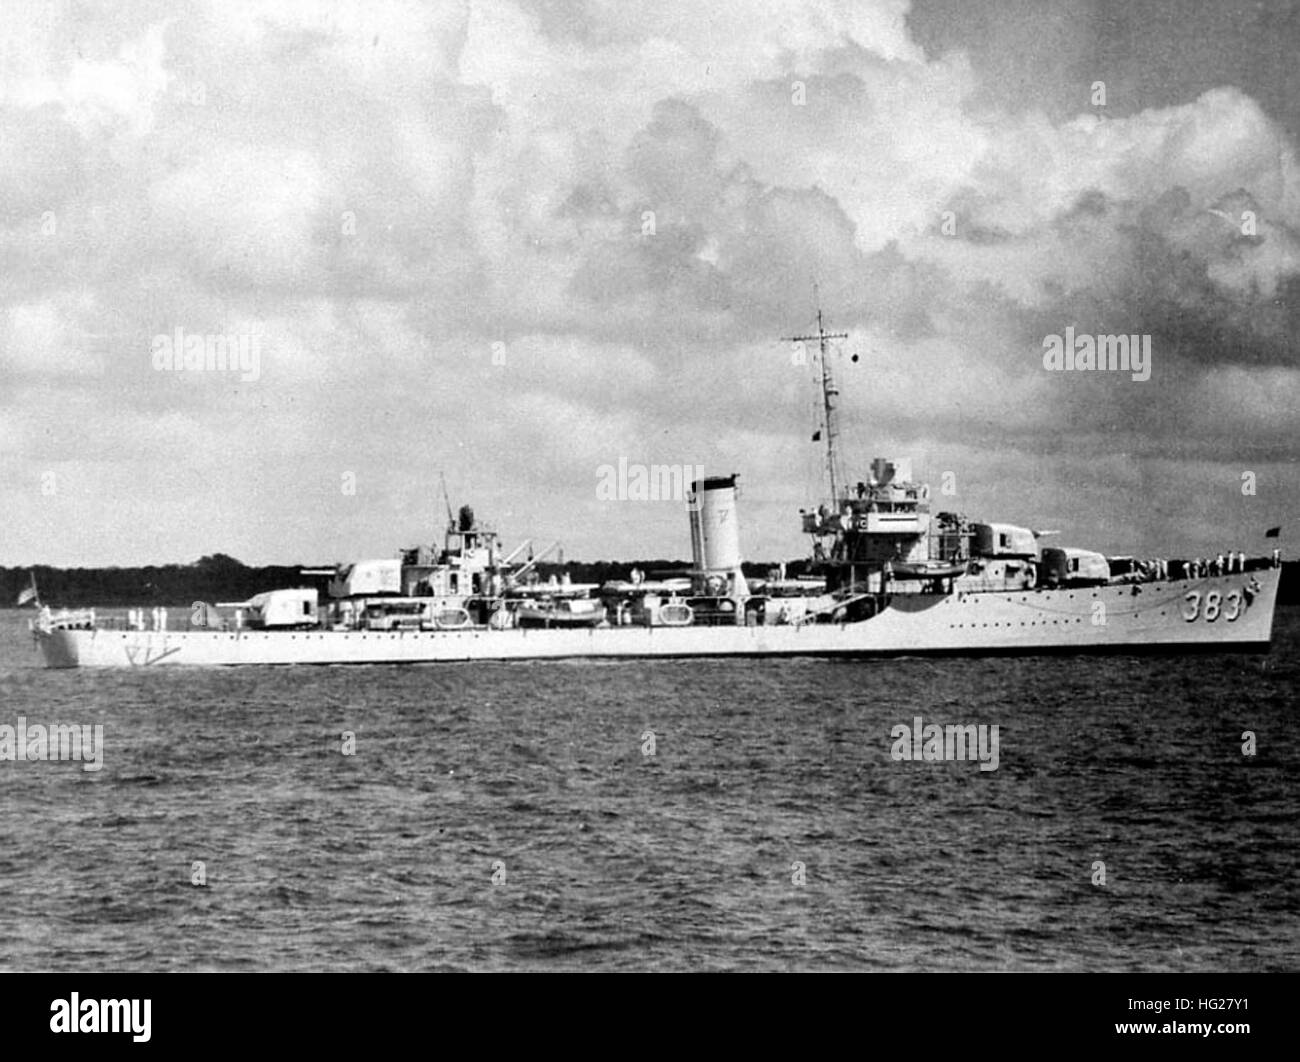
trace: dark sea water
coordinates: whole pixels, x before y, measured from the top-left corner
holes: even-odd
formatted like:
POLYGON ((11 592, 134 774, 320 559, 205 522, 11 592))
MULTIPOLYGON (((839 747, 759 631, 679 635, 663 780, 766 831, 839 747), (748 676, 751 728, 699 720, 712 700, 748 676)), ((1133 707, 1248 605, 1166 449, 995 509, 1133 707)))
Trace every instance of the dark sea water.
POLYGON ((60 971, 177 970, 1294 970, 1300 967, 1300 789, 1300 611, 1281 609, 1271 655, 909 660, 882 662, 648 662, 90 672, 39 670, 22 613, 0 612, 0 723, 100 723, 106 728, 103 770, 62 762, 0 762, 0 969, 60 971), (892 760, 890 728, 919 714, 926 722, 1000 725, 1000 767, 892 760), (1257 733, 1257 755, 1242 756, 1242 731, 1257 733), (194 860, 205 863, 206 887, 191 885, 194 860), (355 755, 341 754, 343 731, 356 732, 355 755), (1105 862, 1106 885, 1093 885, 1095 861, 1105 862), (645 731, 654 731, 654 756, 642 755, 645 731))

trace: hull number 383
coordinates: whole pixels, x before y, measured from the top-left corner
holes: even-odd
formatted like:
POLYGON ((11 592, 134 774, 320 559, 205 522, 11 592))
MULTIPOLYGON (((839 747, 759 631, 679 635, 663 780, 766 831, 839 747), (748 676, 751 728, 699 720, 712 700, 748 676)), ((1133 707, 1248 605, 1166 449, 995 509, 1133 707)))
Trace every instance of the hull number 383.
POLYGON ((1208 622, 1213 622, 1221 618, 1229 622, 1236 620, 1241 615, 1243 598, 1240 591, 1234 590, 1224 594, 1217 590, 1211 590, 1203 595, 1198 591, 1191 591, 1185 594, 1185 602, 1181 614, 1186 621, 1191 622, 1202 619, 1208 622))

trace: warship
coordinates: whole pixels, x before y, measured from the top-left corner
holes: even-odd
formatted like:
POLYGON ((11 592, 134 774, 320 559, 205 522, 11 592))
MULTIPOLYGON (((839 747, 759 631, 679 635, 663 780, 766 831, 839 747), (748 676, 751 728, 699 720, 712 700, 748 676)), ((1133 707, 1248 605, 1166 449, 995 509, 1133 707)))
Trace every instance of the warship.
POLYGON ((816 440, 825 443, 825 494, 798 514, 812 554, 805 574, 788 579, 785 564, 747 579, 741 556, 738 474, 695 478, 685 496, 692 554, 690 570, 597 584, 577 584, 562 573, 541 581, 537 567, 555 545, 521 563, 526 543, 506 553, 496 531, 480 523, 469 506, 450 512, 441 544, 416 546, 393 557, 301 572, 327 584, 273 589, 244 601, 196 605, 176 616, 162 608, 129 610, 124 618, 98 617, 94 609, 40 609, 30 628, 47 667, 91 667, 380 664, 592 658, 965 655, 1164 651, 1269 651, 1281 569, 1279 552, 1249 557, 1237 551, 1193 559, 1115 557, 1080 548, 1047 546, 1041 541, 1057 533, 1007 523, 981 522, 956 512, 933 511, 929 485, 914 480, 909 458, 874 458, 864 479, 853 482, 843 472, 839 444, 839 393, 832 364, 833 345, 848 334, 827 331, 819 308, 816 333, 788 338, 809 346, 820 393, 816 440))

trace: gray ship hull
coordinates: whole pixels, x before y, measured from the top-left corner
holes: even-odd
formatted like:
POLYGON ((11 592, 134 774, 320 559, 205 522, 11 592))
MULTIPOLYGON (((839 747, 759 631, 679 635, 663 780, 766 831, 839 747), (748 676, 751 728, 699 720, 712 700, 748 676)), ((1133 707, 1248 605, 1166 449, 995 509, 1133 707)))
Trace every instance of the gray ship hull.
POLYGON ((857 622, 792 625, 405 631, 145 631, 102 628, 36 631, 37 642, 47 667, 89 667, 385 664, 592 658, 614 659, 687 657, 981 655, 1160 650, 1179 651, 1268 651, 1281 568, 1270 569, 1187 580, 1085 588, 951 594, 897 594, 875 617, 857 622))

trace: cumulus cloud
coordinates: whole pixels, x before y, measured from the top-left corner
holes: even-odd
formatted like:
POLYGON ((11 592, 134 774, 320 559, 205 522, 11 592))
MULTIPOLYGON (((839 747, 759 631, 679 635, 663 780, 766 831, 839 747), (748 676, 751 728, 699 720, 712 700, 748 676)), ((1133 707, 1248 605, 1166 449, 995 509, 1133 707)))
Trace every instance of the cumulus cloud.
MULTIPOLYGON (((518 533, 564 537, 573 556, 684 552, 679 507, 593 504, 597 466, 627 459, 742 471, 755 520, 745 529, 754 556, 793 555, 802 549, 793 512, 814 497, 819 463, 810 442, 811 379, 780 336, 807 329, 813 285, 858 358, 840 367, 852 466, 880 452, 910 450, 982 489, 959 501, 974 510, 1042 525, 1057 513, 1078 521, 1079 540, 1120 549, 1197 547, 1190 532, 1119 504, 1105 474, 1087 480, 1077 506, 1079 452, 1103 453, 1113 463, 1185 461, 1186 478, 1214 469, 1224 484, 1245 460, 1292 487, 1297 367, 1291 337, 1300 323, 1300 189, 1294 146, 1274 117, 1232 85, 1117 116, 1049 114, 1029 78, 1017 97, 961 51, 928 55, 914 39, 906 0, 675 1, 642 10, 612 0, 134 5, 128 13, 38 9, 3 15, 6 63, 0 75, 0 496, 32 518, 9 531, 3 559, 69 563, 187 559, 216 549, 258 561, 389 551, 394 533, 429 535, 438 469, 518 533), (1154 372, 1148 384, 1124 376, 1045 374, 1043 337, 1071 328, 1153 336, 1154 372), (153 337, 176 329, 259 336, 263 367, 256 381, 232 373, 158 373, 149 361, 153 337), (157 503, 133 507, 165 536, 142 538, 120 526, 124 482, 157 503), (89 546, 61 536, 70 518, 105 528, 89 546), (67 494, 40 495, 40 472, 57 460, 67 494), (148 462, 167 461, 176 474, 162 485, 148 462), (345 472, 360 485, 354 495, 337 486, 345 472)), ((1162 498, 1164 521, 1189 488, 1176 464, 1136 477, 1162 498)), ((1263 516, 1234 509, 1239 534, 1263 516)))

